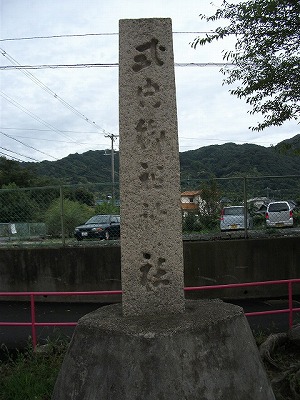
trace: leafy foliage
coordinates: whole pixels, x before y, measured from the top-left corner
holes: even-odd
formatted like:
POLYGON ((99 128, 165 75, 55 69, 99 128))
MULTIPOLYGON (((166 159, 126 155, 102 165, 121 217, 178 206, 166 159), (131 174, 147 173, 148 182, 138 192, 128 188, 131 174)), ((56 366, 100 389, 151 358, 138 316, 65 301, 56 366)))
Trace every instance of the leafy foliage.
POLYGON ((15 161, 6 159, 5 157, 0 157, 0 187, 13 183, 19 187, 25 187, 30 186, 30 182, 33 177, 31 173, 28 168, 24 168, 21 164, 15 161))
POLYGON ((201 226, 199 222, 199 218, 195 213, 191 212, 187 213, 183 218, 183 231, 186 232, 194 232, 199 231, 201 230, 201 226))
POLYGON ((199 218, 201 225, 207 228, 213 228, 217 227, 219 223, 220 208, 220 192, 218 188, 215 180, 211 181, 203 184, 201 190, 201 197, 204 203, 200 205, 199 214, 199 218))
POLYGON ((17 222, 22 222, 26 221, 29 222, 34 220, 38 213, 38 206, 36 202, 30 197, 29 191, 25 190, 20 190, 14 182, 8 185, 4 185, 0 194, 0 210, 1 208, 0 220, 2 223, 17 222))
POLYGON ((70 200, 79 202, 81 204, 85 204, 89 206, 93 206, 95 202, 94 199, 93 193, 84 188, 77 188, 76 186, 75 190, 67 189, 69 190, 64 190, 64 196, 70 200))
MULTIPOLYGON (((65 235, 72 236, 74 231, 75 227, 83 223, 94 214, 93 210, 86 205, 78 203, 78 202, 65 199, 63 203, 64 227, 65 235)), ((53 236, 59 236, 62 231, 62 224, 61 217, 62 213, 60 199, 55 199, 49 208, 46 212, 45 217, 45 221, 48 227, 48 233, 53 236)))
POLYGON ((95 214, 100 214, 104 215, 113 214, 119 215, 120 213, 120 207, 111 203, 106 201, 100 204, 98 204, 95 208, 95 214))
POLYGON ((239 98, 244 98, 252 107, 251 114, 261 113, 264 120, 252 129, 258 131, 270 126, 278 126, 291 119, 299 120, 300 112, 299 102, 300 98, 300 70, 299 66, 300 60, 300 4, 299 0, 251 0, 234 4, 230 4, 225 0, 213 16, 199 15, 208 22, 225 19, 230 21, 226 27, 219 27, 212 33, 203 38, 198 37, 193 41, 192 46, 203 45, 233 35, 237 37, 234 51, 223 51, 223 59, 234 64, 234 68, 227 66, 221 70, 226 77, 223 83, 230 84, 239 84, 236 88, 229 91, 239 98))

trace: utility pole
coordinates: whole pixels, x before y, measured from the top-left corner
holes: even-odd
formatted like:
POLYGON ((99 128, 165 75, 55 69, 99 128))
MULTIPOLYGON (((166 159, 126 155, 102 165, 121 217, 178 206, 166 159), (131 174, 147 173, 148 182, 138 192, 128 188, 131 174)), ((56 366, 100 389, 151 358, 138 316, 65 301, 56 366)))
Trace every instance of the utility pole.
POLYGON ((115 182, 114 163, 114 142, 119 135, 110 134, 104 136, 111 139, 111 168, 112 186, 112 203, 114 206, 115 202, 115 182))

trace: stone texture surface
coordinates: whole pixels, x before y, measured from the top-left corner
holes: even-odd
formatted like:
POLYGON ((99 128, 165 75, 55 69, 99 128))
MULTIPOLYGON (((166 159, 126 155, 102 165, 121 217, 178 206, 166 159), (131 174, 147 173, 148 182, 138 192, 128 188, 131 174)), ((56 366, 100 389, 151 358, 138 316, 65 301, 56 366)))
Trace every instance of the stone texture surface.
POLYGON ((275 400, 258 353, 256 345, 246 319, 241 308, 215 300, 188 301, 185 312, 171 315, 158 315, 157 318, 124 317, 120 305, 107 306, 87 315, 80 320, 75 332, 68 352, 64 360, 54 391, 52 400, 207 400, 275 400))
POLYGON ((171 19, 155 19, 120 20, 120 43, 119 79, 120 93, 119 99, 120 127, 120 186, 121 208, 121 258, 123 301, 123 311, 125 315, 135 315, 156 314, 162 312, 180 312, 184 311, 183 276, 183 260, 180 200, 180 177, 177 118, 171 19))

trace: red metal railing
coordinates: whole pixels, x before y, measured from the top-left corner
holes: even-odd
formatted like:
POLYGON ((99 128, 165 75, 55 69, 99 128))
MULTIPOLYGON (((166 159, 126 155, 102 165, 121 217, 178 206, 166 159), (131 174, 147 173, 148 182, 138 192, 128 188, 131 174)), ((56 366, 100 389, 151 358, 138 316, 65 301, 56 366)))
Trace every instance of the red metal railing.
MULTIPOLYGON (((37 342, 36 327, 47 326, 76 326, 78 322, 37 322, 35 314, 35 297, 42 296, 86 296, 121 295, 123 290, 115 290, 113 291, 92 291, 70 292, 0 292, 0 297, 25 297, 29 296, 30 298, 31 321, 27 322, 0 322, 0 326, 31 326, 32 336, 32 344, 35 349, 37 342)), ((207 290, 228 289, 258 286, 277 285, 287 285, 288 289, 288 308, 286 309, 264 311, 250 312, 244 313, 247 317, 252 316, 256 316, 287 313, 289 314, 289 327, 292 327, 293 323, 293 312, 300 312, 300 308, 293 307, 293 284, 300 283, 300 279, 289 279, 287 280, 278 280, 258 282, 253 282, 233 284, 227 284, 192 287, 185 287, 184 292, 207 290)))
POLYGON ((97 296, 110 295, 118 295, 122 294, 122 290, 116 290, 112 291, 92 291, 70 292, 0 292, 0 296, 9 297, 25 297, 29 296, 30 298, 31 322, 0 322, 0 326, 31 326, 33 348, 35 349, 37 344, 36 327, 49 326, 76 326, 78 322, 36 322, 35 313, 35 297, 40 296, 89 296, 93 295, 97 296))
POLYGON ((193 291, 202 290, 219 289, 249 287, 257 286, 278 285, 282 285, 284 284, 288 286, 288 308, 286 309, 265 311, 253 312, 246 312, 245 315, 250 316, 268 315, 274 314, 289 313, 289 327, 292 327, 293 323, 293 312, 299 312, 300 308, 293 308, 293 287, 292 285, 296 283, 300 283, 300 279, 289 279, 287 280, 277 280, 258 282, 253 282, 234 284, 213 285, 209 286, 187 287, 183 290, 188 291, 193 291))

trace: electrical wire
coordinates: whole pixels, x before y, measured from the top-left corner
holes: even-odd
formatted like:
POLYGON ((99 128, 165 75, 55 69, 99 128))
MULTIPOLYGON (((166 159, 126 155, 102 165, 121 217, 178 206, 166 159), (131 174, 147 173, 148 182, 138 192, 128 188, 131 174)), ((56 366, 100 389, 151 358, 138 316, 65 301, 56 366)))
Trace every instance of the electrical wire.
POLYGON ((6 153, 4 153, 0 151, 0 155, 1 155, 6 158, 9 157, 11 157, 9 158, 17 161, 22 162, 24 161, 16 157, 10 155, 6 153))
POLYGON ((56 132, 60 135, 70 140, 70 142, 75 143, 77 142, 75 141, 74 141, 69 137, 61 131, 54 127, 50 124, 40 118, 24 107, 16 101, 14 100, 9 96, 4 93, 5 92, 0 91, 0 96, 1 96, 6 100, 37 121, 51 129, 51 131, 55 131, 56 132))
MULTIPOLYGON (((67 68, 71 69, 76 68, 112 68, 120 66, 118 63, 105 63, 107 64, 99 63, 79 63, 77 64, 52 64, 30 65, 8 65, 0 66, 0 70, 16 70, 16 69, 20 70, 47 69, 58 69, 67 68)), ((174 67, 216 67, 233 66, 233 63, 217 63, 207 62, 205 63, 174 63, 174 67)))
MULTIPOLYGON (((45 129, 29 128, 24 128, 6 127, 0 127, 0 129, 9 130, 20 130, 25 131, 23 130, 33 131, 37 131, 46 132, 53 131, 49 129, 45 129)), ((67 133, 71 133, 88 134, 95 133, 95 131, 82 131, 64 130, 59 130, 62 132, 67 133)))
MULTIPOLYGON (((51 132, 51 130, 49 129, 21 128, 14 128, 0 127, 0 130, 21 130, 36 131, 47 132, 51 132)), ((46 141, 60 143, 69 143, 69 141, 67 141, 52 139, 40 138, 37 140, 42 141, 46 141)), ((83 134, 94 134, 97 132, 85 131, 61 131, 64 132, 69 132, 83 134)), ((19 135, 13 135, 16 137, 20 138, 36 140, 36 137, 32 137, 19 135)), ((82 142, 76 141, 77 144, 84 145, 88 145, 91 143, 89 142, 82 142)), ((101 143, 93 142, 94 145, 101 146, 105 146, 108 144, 104 143, 101 143)))
POLYGON ((118 35, 118 33, 88 33, 84 34, 68 34, 58 35, 40 36, 26 37, 12 38, 8 38, 0 39, 0 42, 7 41, 17 41, 26 40, 43 39, 47 39, 64 38, 79 37, 98 36, 109 36, 118 35))
MULTIPOLYGON (((0 90, 0 95, 12 104, 39 122, 46 126, 51 128, 51 131, 55 131, 59 134, 66 137, 67 139, 71 139, 69 137, 61 132, 51 125, 46 122, 42 120, 34 114, 30 112, 30 111, 26 109, 18 103, 2 92, 0 90)), ((18 142, 27 147, 31 148, 40 153, 52 158, 56 160, 60 160, 55 157, 39 150, 20 141, 5 133, 1 131, 0 133, 18 142)), ((71 142, 77 144, 77 142, 71 140, 71 142)), ((35 160, 33 161, 37 161, 39 160, 35 160)), ((67 142, 70 143, 70 141, 67 142)))
MULTIPOLYGON (((9 41, 16 41, 27 40, 42 39, 67 38, 78 37, 99 36, 109 36, 120 35, 116 32, 111 32, 113 33, 97 33, 75 34, 66 34, 58 35, 40 36, 26 37, 12 38, 8 38, 0 39, 0 42, 9 41)), ((173 34, 210 34, 214 33, 214 31, 174 31, 173 34)))
MULTIPOLYGON (((74 141, 71 139, 61 131, 44 121, 40 118, 28 110, 10 97, 4 93, 0 91, 0 96, 1 96, 6 100, 27 114, 34 119, 46 126, 50 128, 51 131, 54 131, 70 140, 68 142, 69 144, 71 140, 71 143, 80 144, 78 141, 74 141)), ((57 158, 33 147, 26 144, 1 131, 2 134, 20 143, 25 146, 33 149, 43 154, 56 160, 58 160, 57 158)), ((37 161, 39 160, 34 160, 37 161)))
MULTIPOLYGON (((32 74, 25 69, 18 69, 33 82, 37 85, 52 97, 56 99, 72 112, 79 117, 83 119, 88 123, 99 130, 103 131, 103 133, 106 133, 104 129, 98 125, 93 121, 92 121, 79 111, 54 92, 47 86, 32 74)), ((0 50, 3 56, 11 62, 14 66, 21 67, 20 63, 7 53, 4 49, 0 48, 0 50)))
POLYGON ((1 131, 0 132, 1 134, 25 146, 26 147, 30 148, 40 153, 52 158, 56 160, 58 160, 57 158, 33 147, 24 143, 21 141, 1 131))
MULTIPOLYGON (((96 63, 74 64, 61 64, 39 65, 22 65, 9 55, 2 49, 0 49, 2 53, 13 65, 5 66, 0 66, 0 70, 12 70, 17 69, 22 71, 25 75, 49 94, 58 100, 66 107, 88 123, 106 133, 104 129, 89 119, 65 101, 48 87, 26 70, 31 69, 45 69, 68 68, 89 68, 100 67, 105 68, 118 67, 119 63, 96 63)), ((94 36, 107 36, 118 35, 118 33, 88 33, 86 34, 75 34, 59 35, 39 36, 15 38, 8 38, 0 39, 0 42, 24 40, 63 38, 77 37, 94 36)), ((50 128, 61 135, 62 135, 71 140, 68 136, 63 134, 63 132, 73 132, 71 131, 62 131, 58 130, 39 118, 2 92, 0 92, 0 95, 39 122, 50 128)), ((212 63, 175 63, 175 67, 206 67, 210 66, 217 67, 234 65, 230 63, 212 63)), ((172 34, 210 34, 214 31, 177 31, 172 34)), ((55 159, 55 157, 40 151, 20 141, 22 144, 55 159)), ((0 132, 14 140, 18 141, 18 140, 2 132, 0 132)), ((44 140, 51 140, 47 139, 41 139, 44 140)))
MULTIPOLYGON (((38 139, 39 141, 43 141, 59 143, 69 143, 69 141, 57 140, 52 139, 38 138, 38 139)), ((36 140, 37 138, 35 137, 31 137, 19 135, 14 135, 19 138, 20 138, 36 140)), ((105 146, 108 144, 103 143, 99 143, 93 142, 93 145, 101 146, 105 146)), ((90 142, 76 142, 77 144, 84 145, 90 145, 90 142)))
POLYGON ((7 151, 18 155, 22 157, 25 157, 34 161, 39 161, 31 157, 23 155, 23 154, 16 152, 13 151, 6 148, 0 146, 1 149, 7 151))

